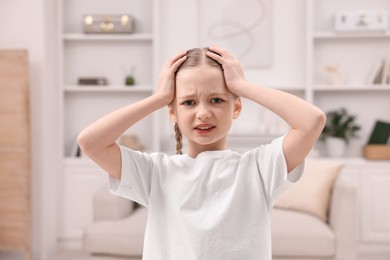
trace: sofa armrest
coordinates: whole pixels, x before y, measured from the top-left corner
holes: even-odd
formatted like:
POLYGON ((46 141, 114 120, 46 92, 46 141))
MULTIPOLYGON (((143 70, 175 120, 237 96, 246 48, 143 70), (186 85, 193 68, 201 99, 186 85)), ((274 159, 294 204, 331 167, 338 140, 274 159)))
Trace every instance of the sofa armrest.
POLYGON ((96 192, 93 197, 93 213, 94 221, 107 220, 115 220, 124 218, 132 213, 134 209, 134 202, 132 201, 110 193, 109 189, 105 186, 96 192))
POLYGON ((355 260, 357 257, 356 253, 357 243, 357 224, 356 187, 356 183, 353 177, 346 172, 341 172, 335 183, 333 188, 330 208, 329 223, 333 230, 336 238, 336 255, 335 259, 340 260, 355 260))

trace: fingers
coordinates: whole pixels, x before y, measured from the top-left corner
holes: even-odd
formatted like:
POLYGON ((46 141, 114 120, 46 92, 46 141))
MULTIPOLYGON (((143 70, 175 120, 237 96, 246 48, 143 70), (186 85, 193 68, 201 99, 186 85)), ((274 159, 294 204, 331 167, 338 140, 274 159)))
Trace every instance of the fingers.
POLYGON ((226 60, 235 60, 235 58, 230 52, 223 48, 215 45, 213 45, 209 47, 207 52, 206 55, 215 60, 222 65, 223 65, 226 60))
POLYGON ((171 67, 171 70, 174 72, 176 72, 178 68, 182 65, 187 58, 187 56, 183 56, 181 57, 174 62, 171 67))
POLYGON ((173 75, 180 66, 186 60, 187 56, 186 57, 187 51, 181 51, 181 52, 173 56, 167 60, 166 61, 163 66, 162 69, 162 71, 164 71, 168 73, 173 73, 173 75))
POLYGON ((206 54, 207 56, 216 61, 220 64, 222 65, 223 63, 223 57, 216 52, 210 49, 206 52, 206 54))
POLYGON ((181 52, 173 56, 169 59, 168 58, 167 63, 170 67, 171 66, 177 61, 183 58, 183 57, 187 57, 185 56, 187 53, 187 51, 181 51, 181 52))
POLYGON ((220 54, 222 57, 223 52, 227 51, 226 50, 219 46, 215 45, 210 45, 212 46, 208 47, 209 50, 216 53, 220 54))

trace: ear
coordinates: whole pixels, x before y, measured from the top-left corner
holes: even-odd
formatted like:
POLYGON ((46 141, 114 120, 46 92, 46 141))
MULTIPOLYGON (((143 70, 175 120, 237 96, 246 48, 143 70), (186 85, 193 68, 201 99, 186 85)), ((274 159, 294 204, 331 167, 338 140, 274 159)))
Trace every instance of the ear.
POLYGON ((168 105, 168 112, 170 119, 173 123, 177 123, 177 118, 174 104, 172 103, 168 105))
POLYGON ((241 112, 242 106, 241 98, 239 97, 237 97, 234 102, 233 119, 237 119, 239 116, 241 112))

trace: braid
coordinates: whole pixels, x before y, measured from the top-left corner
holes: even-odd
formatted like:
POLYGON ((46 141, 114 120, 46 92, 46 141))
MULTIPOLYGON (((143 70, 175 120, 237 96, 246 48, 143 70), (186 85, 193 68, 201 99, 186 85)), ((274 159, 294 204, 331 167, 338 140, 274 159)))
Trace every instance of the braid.
POLYGON ((176 145, 176 154, 182 154, 182 150, 183 146, 182 141, 182 134, 177 123, 175 123, 174 126, 175 133, 176 145))

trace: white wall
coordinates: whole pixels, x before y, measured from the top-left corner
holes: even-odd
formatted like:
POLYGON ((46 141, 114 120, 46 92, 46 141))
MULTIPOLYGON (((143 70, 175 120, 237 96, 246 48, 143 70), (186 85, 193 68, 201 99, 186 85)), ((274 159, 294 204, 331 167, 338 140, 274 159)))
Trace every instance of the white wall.
MULTIPOLYGON (((262 84, 281 85, 301 85, 305 82, 304 67, 305 40, 304 29, 305 10, 303 0, 272 0, 273 30, 273 48, 272 52, 273 60, 273 64, 270 68, 253 71, 246 71, 246 75, 249 80, 262 84)), ((161 48, 162 54, 160 58, 164 60, 179 51, 191 48, 205 46, 199 46, 198 29, 197 1, 166 0, 162 6, 161 25, 161 48)))
POLYGON ((32 199, 32 248, 34 259, 45 259, 46 251, 54 249, 56 242, 56 218, 52 218, 56 203, 55 191, 56 183, 54 178, 57 167, 55 141, 58 123, 55 112, 58 101, 55 85, 55 73, 54 69, 55 59, 54 51, 56 39, 53 33, 55 26, 53 17, 55 9, 52 0, 14 0, 12 1, 0 1, 0 49, 27 49, 29 54, 30 72, 31 135, 32 144, 32 173, 31 177, 32 185, 31 195, 32 199))
MULTIPOLYGON (((297 87, 305 85, 305 36, 304 32, 305 28, 305 10, 304 0, 271 0, 272 26, 272 65, 268 68, 245 71, 246 78, 253 83, 271 86, 288 86, 297 87)), ((174 54, 180 51, 196 47, 206 47, 204 46, 199 46, 199 24, 198 5, 197 0, 188 1, 174 0, 165 0, 161 6, 160 29, 161 54, 159 58, 161 63, 174 54)), ((256 104, 247 100, 243 100, 244 104, 243 111, 240 117, 233 125, 231 133, 234 133, 238 126, 241 133, 246 132, 250 133, 259 132, 257 128, 261 128, 263 124, 260 117, 253 118, 254 114, 263 114, 261 108, 256 104)), ((164 124, 162 150, 170 152, 174 147, 173 131, 167 116, 167 112, 162 112, 159 117, 162 125, 164 124)), ((303 96, 303 92, 295 94, 303 96)))

